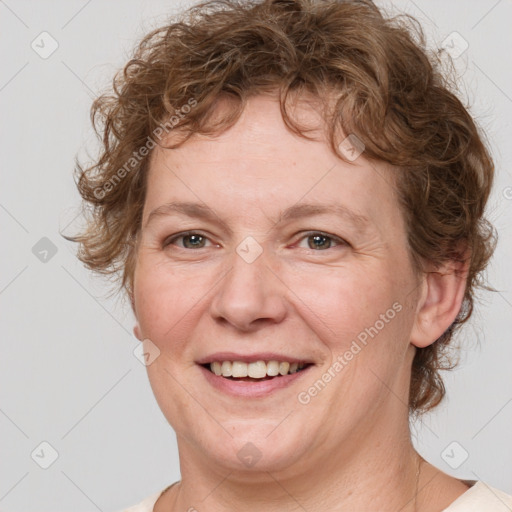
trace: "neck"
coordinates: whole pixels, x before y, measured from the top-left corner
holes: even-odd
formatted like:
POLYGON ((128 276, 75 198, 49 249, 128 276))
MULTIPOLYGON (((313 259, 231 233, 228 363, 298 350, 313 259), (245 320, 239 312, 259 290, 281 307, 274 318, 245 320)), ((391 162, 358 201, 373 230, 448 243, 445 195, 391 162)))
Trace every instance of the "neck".
POLYGON ((392 512, 415 512, 419 458, 411 443, 407 411, 401 413, 397 421, 397 411, 393 410, 383 419, 366 421, 366 428, 358 427, 351 436, 333 450, 329 450, 330 456, 323 453, 317 460, 313 457, 300 461, 300 467, 289 468, 285 471, 253 471, 242 474, 238 469, 221 468, 213 460, 205 464, 204 454, 197 453, 184 439, 179 438, 182 481, 177 485, 173 495, 174 507, 167 510, 196 510, 206 509, 212 512, 221 512, 242 509, 248 512, 265 510, 269 512, 304 509, 310 512, 345 510, 392 512))

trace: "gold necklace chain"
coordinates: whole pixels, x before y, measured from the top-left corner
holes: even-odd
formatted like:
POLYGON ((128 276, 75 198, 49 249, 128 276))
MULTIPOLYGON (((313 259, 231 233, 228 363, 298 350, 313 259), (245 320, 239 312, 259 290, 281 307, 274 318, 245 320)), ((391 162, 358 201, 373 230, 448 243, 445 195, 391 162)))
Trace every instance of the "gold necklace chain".
POLYGON ((421 465, 424 460, 421 456, 421 455, 418 454, 418 466, 416 474, 416 485, 414 501, 414 512, 417 512, 417 501, 419 482, 419 478, 421 467, 421 465))

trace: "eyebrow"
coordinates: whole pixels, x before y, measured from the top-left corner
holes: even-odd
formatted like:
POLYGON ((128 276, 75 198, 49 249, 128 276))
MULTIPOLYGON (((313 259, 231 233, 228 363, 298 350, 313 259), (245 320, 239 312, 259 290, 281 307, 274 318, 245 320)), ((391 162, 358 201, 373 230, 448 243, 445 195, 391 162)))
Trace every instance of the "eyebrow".
POLYGON ((369 218, 359 213, 353 211, 347 207, 339 204, 307 204, 298 204, 288 208, 283 213, 280 218, 280 221, 286 221, 314 215, 319 215, 334 214, 339 217, 343 218, 361 229, 366 229, 370 223, 369 218))
POLYGON ((171 202, 162 205, 152 210, 148 216, 145 226, 146 226, 155 218, 175 214, 179 214, 194 218, 204 219, 202 220, 218 222, 228 233, 232 233, 232 231, 226 223, 210 208, 203 204, 188 202, 171 202))
MULTIPOLYGON (((353 224, 359 229, 364 230, 369 226, 370 220, 365 216, 352 210, 345 206, 337 204, 315 204, 308 203, 304 204, 296 204, 286 209, 280 216, 276 223, 294 220, 314 215, 320 215, 333 214, 347 220, 353 224)), ((212 209, 201 203, 185 202, 171 202, 162 205, 151 211, 145 224, 146 227, 154 218, 175 214, 179 214, 208 221, 215 222, 222 226, 228 233, 232 234, 232 230, 212 209)))

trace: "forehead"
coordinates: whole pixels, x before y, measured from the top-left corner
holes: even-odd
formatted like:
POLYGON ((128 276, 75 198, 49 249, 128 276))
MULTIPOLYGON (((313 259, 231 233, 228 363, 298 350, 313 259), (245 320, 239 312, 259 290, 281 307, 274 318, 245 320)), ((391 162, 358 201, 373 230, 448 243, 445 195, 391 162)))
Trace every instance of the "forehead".
MULTIPOLYGON (((155 148, 151 158, 144 218, 153 209, 169 202, 178 200, 200 202, 215 210, 234 209, 240 213, 248 213, 252 210, 279 211, 302 202, 336 204, 377 220, 387 209, 390 216, 397 207, 391 169, 383 163, 367 161, 362 155, 353 162, 344 162, 333 153, 326 139, 325 128, 319 109, 313 102, 301 102, 291 111, 294 120, 311 129, 307 134, 316 140, 308 140, 290 131, 283 121, 278 101, 273 97, 259 96, 250 99, 237 123, 228 130, 214 137, 196 134, 178 148, 171 150, 155 148)), ((219 112, 224 107, 220 103, 219 112)))

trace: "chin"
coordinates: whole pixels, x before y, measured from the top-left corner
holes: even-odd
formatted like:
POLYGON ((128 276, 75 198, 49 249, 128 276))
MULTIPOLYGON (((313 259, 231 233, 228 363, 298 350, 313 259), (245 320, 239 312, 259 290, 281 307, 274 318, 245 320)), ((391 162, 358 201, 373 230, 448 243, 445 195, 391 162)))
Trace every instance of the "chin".
POLYGON ((308 449, 304 444, 305 439, 314 439, 312 435, 304 433, 304 428, 294 428, 290 429, 290 425, 285 426, 275 419, 271 421, 252 422, 235 420, 227 423, 223 423, 224 429, 232 435, 225 433, 221 436, 216 433, 209 439, 204 437, 204 431, 200 444, 200 450, 219 465, 229 470, 246 475, 253 475, 259 472, 274 472, 283 471, 300 462, 308 449))

